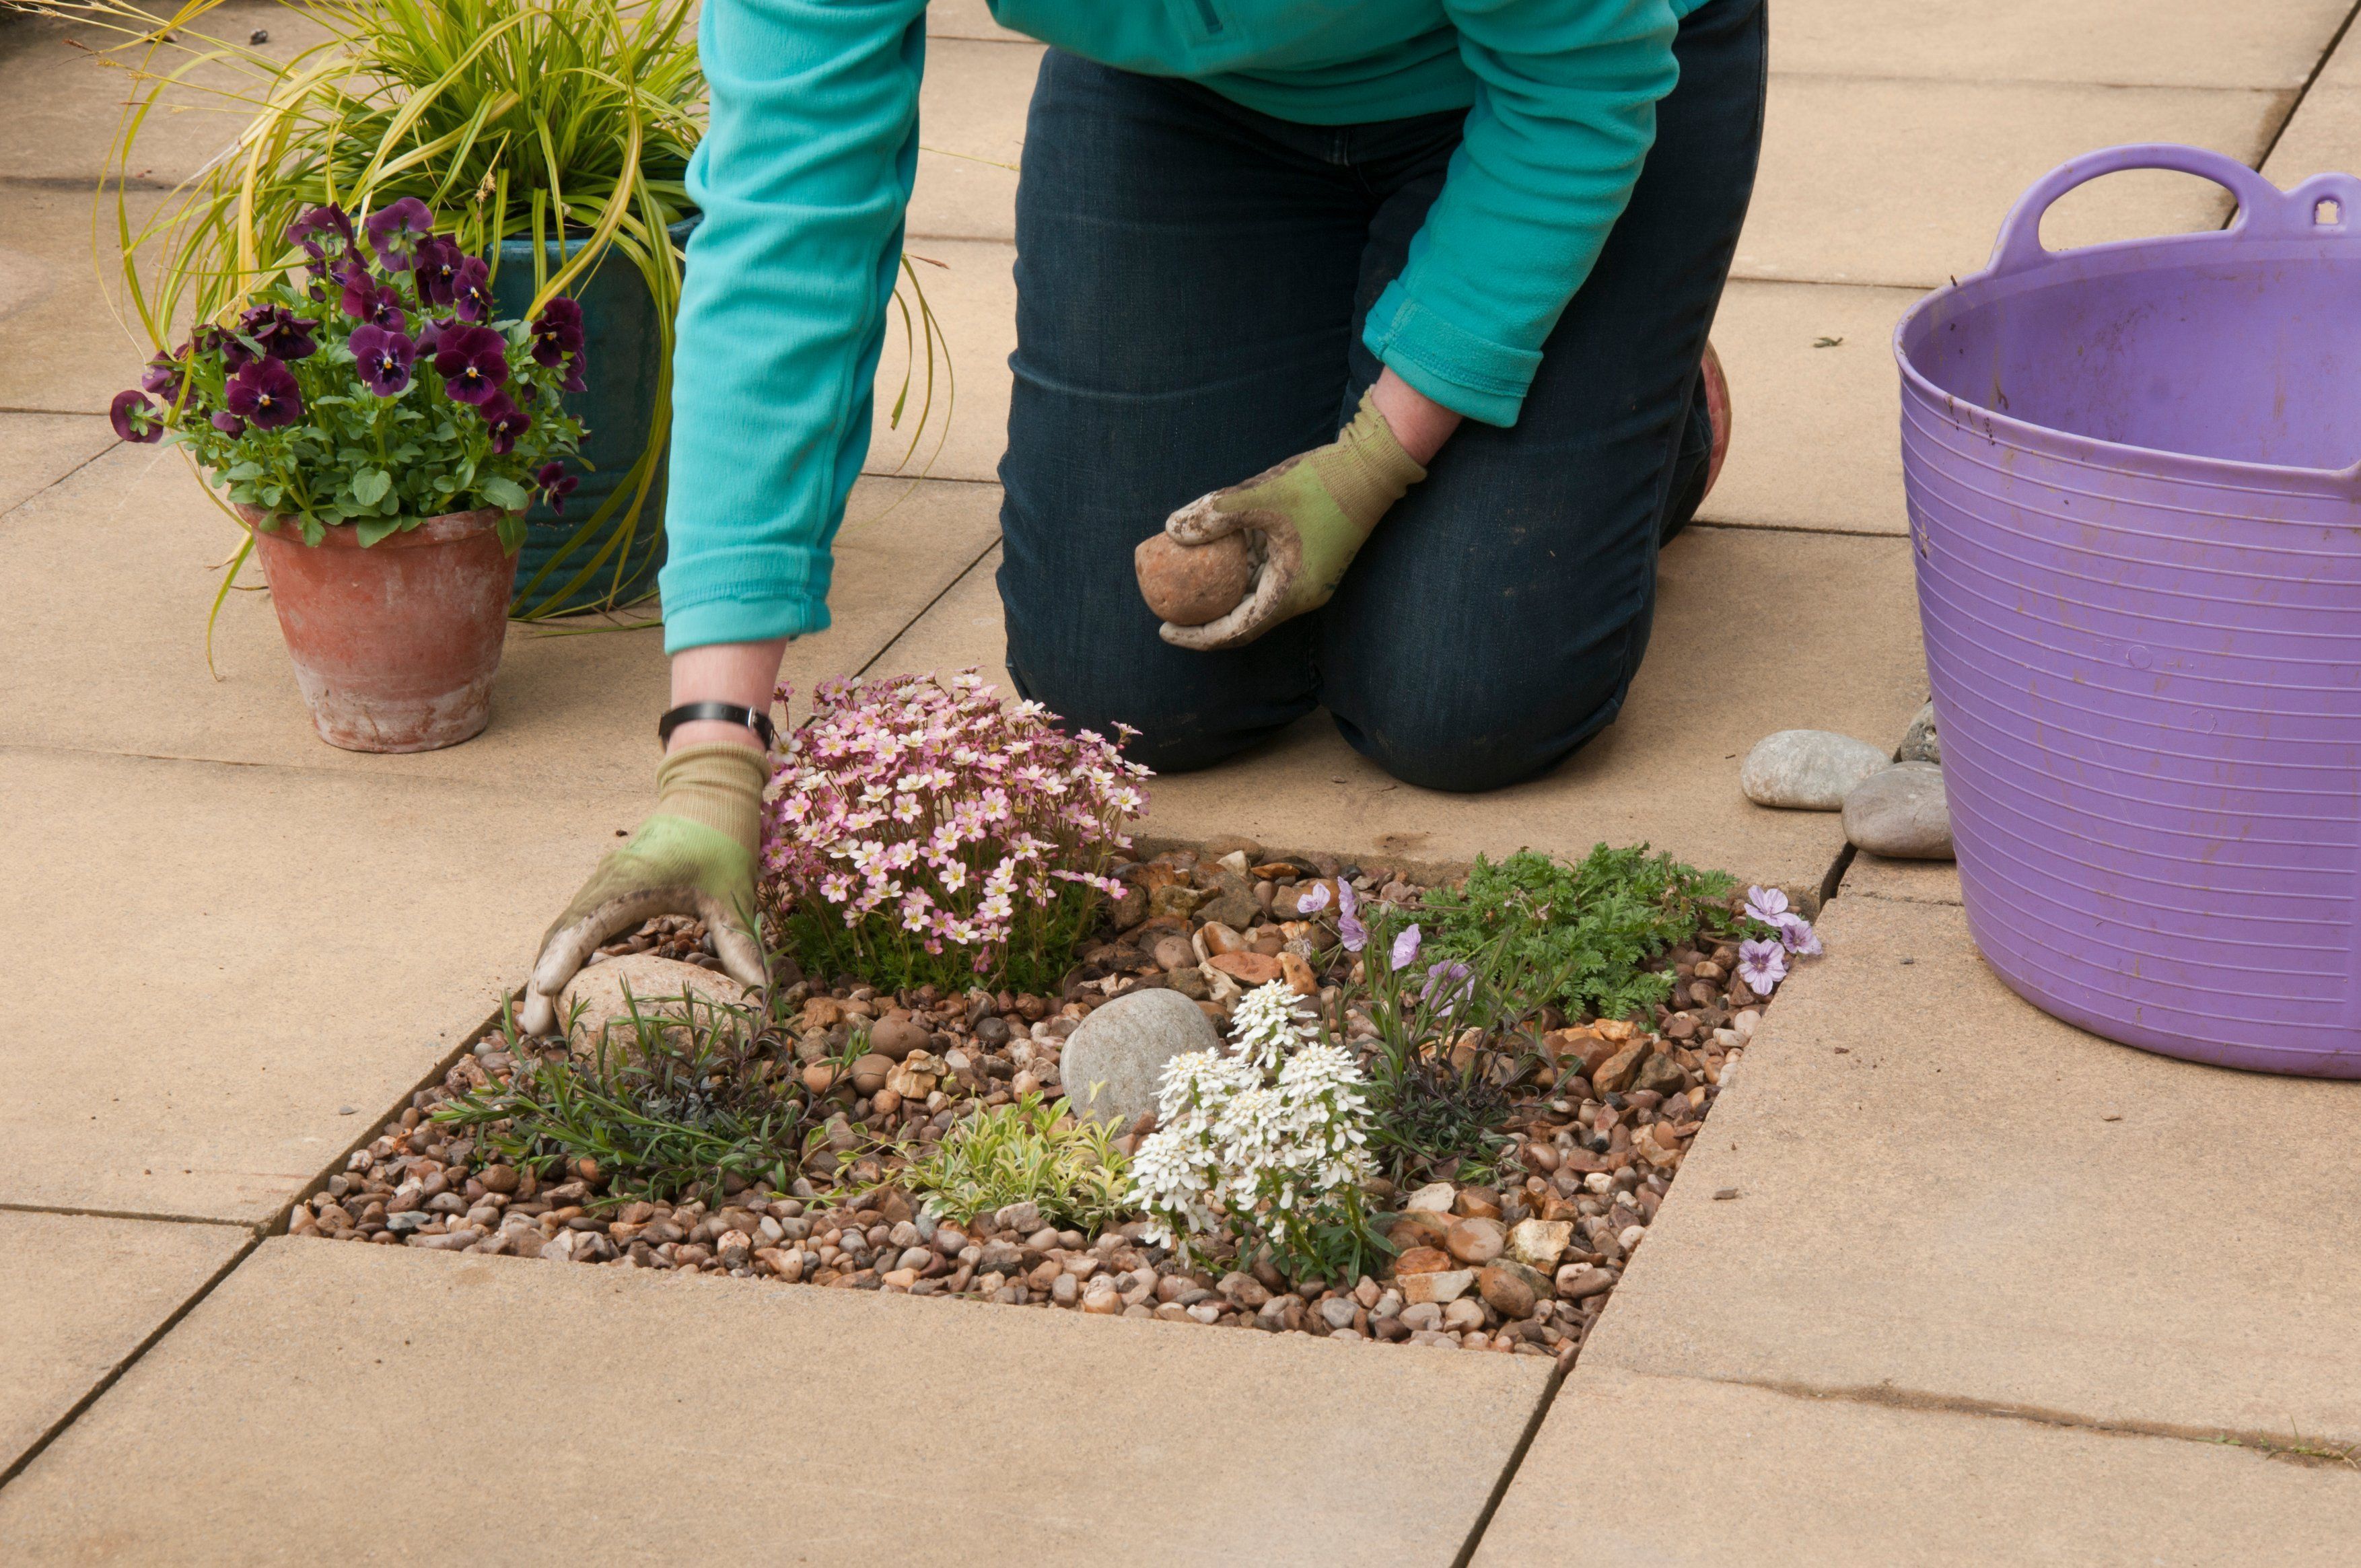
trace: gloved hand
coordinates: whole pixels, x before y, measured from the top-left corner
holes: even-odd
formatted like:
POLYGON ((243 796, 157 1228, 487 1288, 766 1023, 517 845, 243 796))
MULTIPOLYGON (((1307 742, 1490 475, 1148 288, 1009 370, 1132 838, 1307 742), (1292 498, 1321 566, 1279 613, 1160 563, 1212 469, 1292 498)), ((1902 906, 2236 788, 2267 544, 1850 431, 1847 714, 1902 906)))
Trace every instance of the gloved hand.
POLYGON ((1169 644, 1197 651, 1234 648, 1254 641, 1276 624, 1327 604, 1355 555, 1387 511, 1427 471, 1404 451, 1368 392, 1364 394, 1355 417, 1333 443, 1286 461, 1247 481, 1204 496, 1170 515, 1164 532, 1181 545, 1201 545, 1241 530, 1251 530, 1259 555, 1249 591, 1235 608, 1213 621, 1194 628, 1162 622, 1159 633, 1169 644))
POLYGON ((653 916, 681 913, 705 921, 726 973, 750 987, 767 984, 760 947, 752 929, 755 907, 754 873, 767 760, 757 749, 726 742, 685 747, 664 757, 657 771, 658 796, 654 809, 629 840, 608 854, 546 934, 522 1000, 519 1024, 526 1033, 542 1036, 558 1032, 555 1000, 593 950, 653 916))

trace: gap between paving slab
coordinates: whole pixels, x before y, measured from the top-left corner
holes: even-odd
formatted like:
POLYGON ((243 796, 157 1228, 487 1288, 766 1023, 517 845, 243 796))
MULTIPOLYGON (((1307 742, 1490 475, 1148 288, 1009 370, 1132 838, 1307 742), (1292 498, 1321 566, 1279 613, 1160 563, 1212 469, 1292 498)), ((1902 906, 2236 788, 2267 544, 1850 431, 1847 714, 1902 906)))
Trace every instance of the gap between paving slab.
POLYGON ((380 1440, 389 1409, 434 1409, 438 1438, 420 1476, 467 1475, 470 1519, 500 1521, 500 1560, 512 1563, 808 1562, 1101 1563, 1116 1541, 1126 1560, 1191 1564, 1218 1561, 1455 1563, 1553 1375, 1543 1360, 1367 1346, 950 1302, 280 1238, 263 1245, 0 1495, 0 1536, 25 1564, 115 1557, 192 1563, 382 1561, 395 1545, 380 1515, 330 1487, 290 1485, 326 1453, 380 1440), (1414 1486, 1399 1484, 1404 1432, 1432 1459, 1414 1486), (742 1487, 791 1486, 785 1511, 743 1503, 742 1487))
MULTIPOLYGON (((1905 540, 1697 527, 1664 552, 1652 649, 1618 721, 1558 772, 1534 783, 1477 797, 1444 795, 1400 784, 1347 747, 1323 715, 1313 714, 1258 750, 1213 770, 1153 781, 1145 833, 1176 840, 1241 832, 1276 849, 1317 850, 1387 861, 1443 865, 1525 846, 1579 855, 1596 842, 1653 844, 1684 859, 1817 895, 1843 843, 1836 814, 1771 811, 1747 803, 1736 786, 1738 760, 1761 734, 1795 725, 1838 729, 1887 746, 1897 742, 1926 693, 1905 540), (1796 650, 1760 688, 1741 677, 1759 650, 1796 650)), ((995 583, 996 550, 878 657, 877 672, 946 671, 973 663, 1005 685, 1005 639, 995 583)))
POLYGON ((2085 1426, 2344 1444, 2361 1442, 2361 1369, 2348 1351, 2361 1337, 2361 1154, 2348 1135, 2361 1094, 2356 1085, 2231 1072, 2136 1052, 2053 1021, 2007 992, 1976 954, 1957 905, 1840 894, 1819 923, 1829 954, 1789 981, 1585 1353, 1583 1365, 2022 1414, 2085 1426))

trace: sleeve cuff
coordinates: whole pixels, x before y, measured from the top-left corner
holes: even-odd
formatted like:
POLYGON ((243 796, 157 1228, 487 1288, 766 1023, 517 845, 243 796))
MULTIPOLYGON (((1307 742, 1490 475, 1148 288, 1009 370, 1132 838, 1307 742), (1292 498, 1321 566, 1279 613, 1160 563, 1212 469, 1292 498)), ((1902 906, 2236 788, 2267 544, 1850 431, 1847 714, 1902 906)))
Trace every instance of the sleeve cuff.
POLYGON ((683 570, 685 562, 669 561, 660 576, 666 654, 698 646, 800 637, 826 630, 831 623, 826 601, 831 564, 826 553, 793 552, 801 569, 779 572, 779 551, 725 552, 698 558, 695 572, 683 570))
POLYGON ((1466 417, 1503 427, 1515 424, 1524 396, 1542 361, 1542 353, 1499 343, 1471 333, 1419 304, 1399 279, 1390 281, 1367 316, 1363 342, 1379 360, 1422 394, 1466 417))

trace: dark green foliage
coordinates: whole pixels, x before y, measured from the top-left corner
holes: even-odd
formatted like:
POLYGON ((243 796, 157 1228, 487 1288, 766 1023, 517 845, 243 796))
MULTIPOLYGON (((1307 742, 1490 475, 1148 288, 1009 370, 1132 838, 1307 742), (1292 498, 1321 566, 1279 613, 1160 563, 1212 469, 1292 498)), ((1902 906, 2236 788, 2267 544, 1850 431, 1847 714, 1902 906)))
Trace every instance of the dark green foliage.
POLYGON ((1500 1131, 1511 1108, 1511 1097, 1490 1070, 1496 1053, 1482 1051, 1464 1070, 1428 1058, 1415 1059, 1378 1075, 1376 1093, 1379 1113, 1374 1119, 1368 1147, 1389 1179, 1400 1184, 1419 1176, 1425 1168, 1457 1157, 1463 1161, 1457 1172, 1463 1179, 1489 1166, 1495 1150, 1506 1141, 1500 1131))
POLYGON ((1670 975, 1649 972, 1642 967, 1722 912, 1711 906, 1730 894, 1735 884, 1727 874, 1699 871, 1641 846, 1617 850, 1600 843, 1581 863, 1570 865, 1526 850, 1496 864, 1479 855, 1463 887, 1429 893, 1421 912, 1429 955, 1466 959, 1499 942, 1510 991, 1528 984, 1544 993, 1520 996, 1529 1007, 1554 1003, 1572 1016, 1642 1017, 1669 993, 1670 975))
POLYGON ((511 1027, 507 1044, 521 1058, 510 1085, 490 1084, 436 1110, 434 1119, 475 1130, 479 1142, 519 1166, 548 1171, 553 1164, 588 1157, 597 1162, 609 1200, 671 1200, 705 1188, 718 1192, 727 1175, 783 1189, 794 1177, 804 1116, 801 1089, 772 1074, 774 1064, 762 1054, 759 1017, 743 1008, 714 1006, 691 998, 685 1013, 674 1006, 643 1014, 633 1004, 631 1039, 603 1044, 590 1059, 526 1060, 511 1027))

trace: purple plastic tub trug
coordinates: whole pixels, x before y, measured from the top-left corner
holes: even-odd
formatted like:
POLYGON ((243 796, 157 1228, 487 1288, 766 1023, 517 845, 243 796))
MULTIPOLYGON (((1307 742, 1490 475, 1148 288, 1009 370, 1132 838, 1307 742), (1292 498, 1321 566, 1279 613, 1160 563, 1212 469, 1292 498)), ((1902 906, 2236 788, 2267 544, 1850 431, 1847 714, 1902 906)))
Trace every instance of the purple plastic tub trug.
POLYGON ((2067 163, 2033 185, 2004 221, 1988 268, 1922 300, 1897 326, 1905 473, 1921 615, 1967 916, 1975 942, 2003 981, 2043 1010, 2109 1038, 2180 1058, 2284 1073, 2361 1078, 2361 180, 2323 175, 2284 192, 2232 159, 2184 146, 2113 148, 2067 163), (2239 214, 2228 229, 2049 252, 2039 242, 2041 215, 2065 192, 2110 171, 2150 167, 2213 179, 2236 195, 2239 214))

